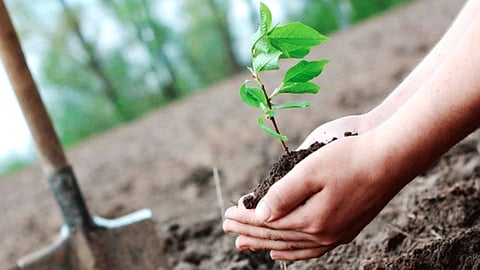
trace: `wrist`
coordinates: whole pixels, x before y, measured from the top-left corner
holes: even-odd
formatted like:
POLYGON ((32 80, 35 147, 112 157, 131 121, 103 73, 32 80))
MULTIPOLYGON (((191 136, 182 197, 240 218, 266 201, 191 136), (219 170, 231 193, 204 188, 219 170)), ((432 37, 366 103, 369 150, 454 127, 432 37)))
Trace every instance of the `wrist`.
POLYGON ((359 115, 358 128, 358 133, 361 134, 369 131, 372 130, 382 123, 385 119, 382 117, 380 117, 379 111, 376 107, 366 113, 359 115))
POLYGON ((401 125, 389 119, 380 124, 367 133, 364 141, 369 142, 368 150, 372 155, 375 177, 374 178, 382 182, 381 185, 389 186, 392 191, 397 192, 410 182, 420 173, 424 170, 430 159, 427 151, 418 151, 421 147, 418 141, 408 139, 401 125))

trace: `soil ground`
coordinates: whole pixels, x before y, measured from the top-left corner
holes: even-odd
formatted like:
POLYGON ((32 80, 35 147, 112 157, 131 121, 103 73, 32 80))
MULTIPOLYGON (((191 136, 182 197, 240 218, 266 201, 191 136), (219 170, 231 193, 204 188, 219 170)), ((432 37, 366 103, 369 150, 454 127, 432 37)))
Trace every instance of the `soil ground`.
MULTIPOLYGON (((228 206, 254 187, 268 172, 272 163, 281 155, 281 146, 262 133, 255 123, 256 112, 242 104, 238 96, 238 87, 246 77, 246 72, 149 114, 139 120, 94 137, 67 151, 91 212, 106 217, 117 217, 142 208, 152 208, 158 233, 164 244, 169 269, 279 269, 278 263, 271 261, 264 252, 239 252, 234 249, 234 237, 223 233, 212 173, 214 167, 219 169, 223 195, 228 206)), ((480 135, 478 131, 461 142, 431 168, 402 190, 379 215, 352 243, 341 246, 318 259, 292 263, 288 269, 480 269, 480 135)), ((312 58, 329 58, 331 62, 319 82, 324 92, 310 99, 313 104, 309 110, 277 115, 280 125, 290 138, 289 145, 294 148, 309 132, 322 123, 340 116, 364 112, 382 100, 422 58, 447 29, 464 2, 451 0, 420 0, 335 34, 330 42, 313 52, 312 58)), ((57 237, 62 221, 39 165, 3 177, 0 181, 0 269, 9 269, 19 257, 49 244, 57 237)), ((273 75, 266 80, 267 84, 279 80, 273 75)))

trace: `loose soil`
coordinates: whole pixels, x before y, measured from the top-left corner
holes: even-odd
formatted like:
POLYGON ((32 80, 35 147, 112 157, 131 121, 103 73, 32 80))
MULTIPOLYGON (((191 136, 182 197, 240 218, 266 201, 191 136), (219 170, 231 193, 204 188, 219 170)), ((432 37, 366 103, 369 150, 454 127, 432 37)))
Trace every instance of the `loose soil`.
MULTIPOLYGON (((256 126, 254 111, 240 103, 237 88, 247 76, 246 72, 152 113, 142 118, 95 137, 67 151, 67 155, 74 169, 91 212, 106 217, 118 217, 142 208, 151 208, 154 214, 158 235, 163 243, 167 269, 280 269, 278 263, 270 260, 266 252, 239 252, 234 247, 235 236, 224 234, 212 174, 213 167, 219 168, 223 195, 228 206, 250 191, 265 175, 282 150, 256 126)), ((385 208, 351 243, 340 246, 318 259, 290 263, 287 269, 480 269, 480 135, 478 131, 454 147, 433 166, 404 188, 385 208)), ((424 56, 445 31, 465 1, 450 0, 421 0, 333 35, 331 41, 312 53, 314 59, 329 58, 331 62, 319 82, 325 90, 312 99, 311 111, 294 111, 277 115, 282 129, 288 131, 289 145, 295 148, 317 125, 344 115, 365 112, 384 98, 424 56)), ((0 225, 0 269, 10 269, 18 258, 53 242, 58 234, 62 221, 39 166, 35 165, 0 179, 0 210, 2 214, 0 225)), ((267 85, 280 81, 273 75, 265 79, 267 85)))
POLYGON ((326 144, 324 143, 314 142, 309 148, 296 151, 291 151, 282 155, 279 160, 274 163, 268 177, 256 186, 252 193, 246 196, 243 200, 244 206, 248 209, 252 209, 256 207, 258 203, 266 194, 271 186, 283 177, 297 165, 301 161, 312 153, 319 149, 326 144))

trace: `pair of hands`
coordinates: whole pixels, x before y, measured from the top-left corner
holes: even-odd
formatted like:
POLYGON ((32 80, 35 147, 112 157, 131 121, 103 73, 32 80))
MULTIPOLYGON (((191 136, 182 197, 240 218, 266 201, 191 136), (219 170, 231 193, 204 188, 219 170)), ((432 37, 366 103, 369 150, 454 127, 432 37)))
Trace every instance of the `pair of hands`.
POLYGON ((329 141, 333 136, 341 139, 327 145, 309 156, 296 166, 283 178, 270 188, 269 192, 260 202, 256 209, 246 209, 241 202, 226 211, 223 227, 226 232, 238 234, 236 241, 236 247, 241 250, 270 250, 271 259, 286 260, 297 260, 318 257, 339 245, 350 242, 378 213, 395 194, 399 189, 383 179, 388 169, 381 158, 376 155, 375 142, 371 132, 367 132, 370 128, 363 115, 345 117, 320 126, 310 134, 300 148, 306 148, 315 141, 329 141), (345 131, 359 132, 359 136, 343 137, 345 131))
POLYGON ((273 186, 255 210, 246 210, 242 204, 228 209, 225 214, 224 231, 239 234, 236 243, 238 249, 271 250, 272 259, 293 260, 306 259, 319 256, 339 245, 350 241, 367 225, 400 189, 452 146, 480 126, 480 81, 478 75, 480 60, 478 49, 480 42, 480 0, 470 0, 465 5, 455 21, 444 36, 429 54, 413 71, 382 103, 367 114, 342 118, 321 126, 310 134, 301 147, 307 147, 316 140, 325 141, 333 137, 341 138, 310 155, 273 186), (344 131, 357 131, 359 136, 342 138, 344 131))

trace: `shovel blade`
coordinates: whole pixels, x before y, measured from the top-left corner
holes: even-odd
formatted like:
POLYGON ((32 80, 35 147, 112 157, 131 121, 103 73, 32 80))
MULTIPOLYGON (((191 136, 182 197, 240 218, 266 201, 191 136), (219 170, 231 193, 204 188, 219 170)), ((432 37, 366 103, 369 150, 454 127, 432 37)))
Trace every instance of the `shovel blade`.
POLYGON ((63 225, 60 231, 60 234, 57 240, 51 245, 34 252, 23 257, 17 261, 17 269, 36 270, 60 270, 64 269, 81 270, 94 269, 94 260, 84 236, 80 231, 71 233, 67 225, 63 225))
POLYGON ((62 269, 81 270, 98 270, 117 269, 122 270, 139 269, 152 270, 161 269, 167 261, 162 257, 163 245, 157 234, 154 222, 151 218, 151 210, 145 209, 116 219, 105 219, 94 215, 93 220, 97 227, 93 230, 81 230, 74 232, 69 232, 68 227, 64 225, 61 230, 59 239, 49 247, 38 251, 24 257, 17 262, 17 269, 34 270, 58 270, 62 269))

